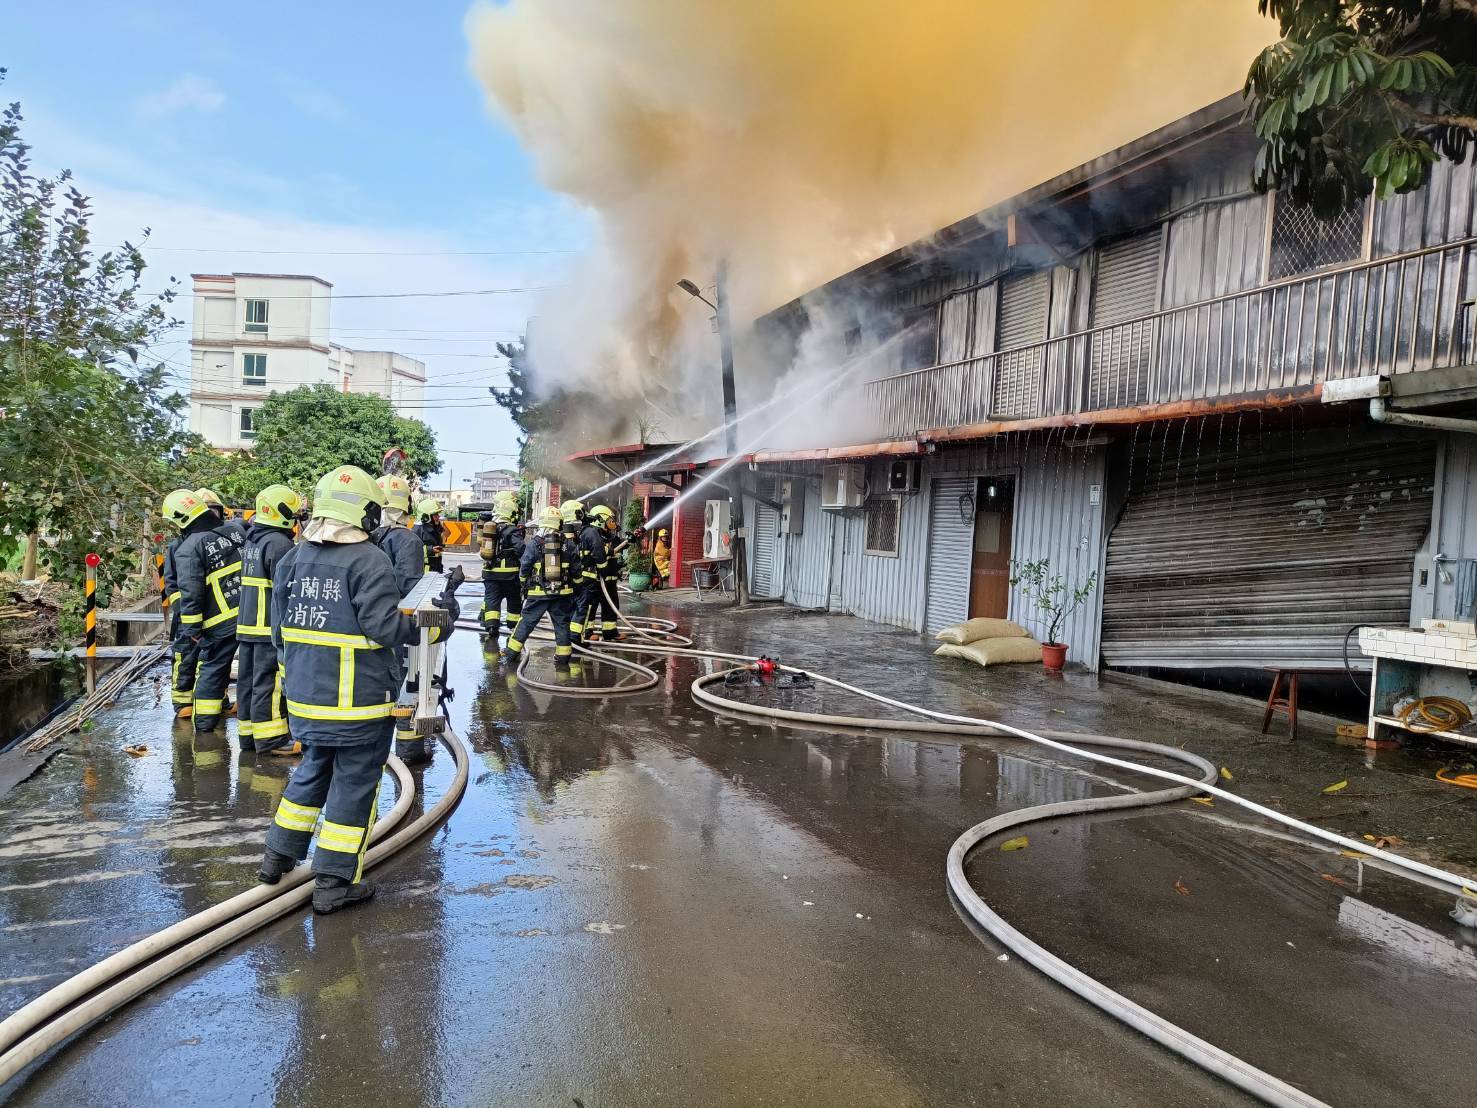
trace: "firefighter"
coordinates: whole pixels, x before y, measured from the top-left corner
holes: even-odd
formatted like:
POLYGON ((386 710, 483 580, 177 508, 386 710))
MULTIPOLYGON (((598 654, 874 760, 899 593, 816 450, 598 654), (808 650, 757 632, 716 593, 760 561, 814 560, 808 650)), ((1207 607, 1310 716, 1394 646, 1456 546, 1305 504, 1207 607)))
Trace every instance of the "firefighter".
POLYGON ((381 525, 370 536, 375 545, 385 552, 394 566, 395 588, 402 599, 420 580, 427 568, 427 550, 417 531, 411 528, 409 516, 411 489, 407 481, 398 475, 386 475, 379 478, 377 483, 385 497, 381 525))
POLYGON ((221 523, 229 529, 239 533, 243 544, 246 540, 248 529, 248 524, 245 520, 235 517, 225 505, 219 494, 208 488, 203 487, 194 491, 195 495, 206 503, 209 508, 216 513, 221 523))
POLYGON ((573 536, 578 548, 578 565, 574 580, 574 607, 570 628, 572 641, 576 645, 582 644, 593 627, 588 622, 598 607, 601 577, 607 558, 607 550, 602 529, 592 517, 586 517, 580 501, 566 501, 561 506, 561 519, 566 529, 566 537, 573 536))
POLYGON ((289 735, 278 654, 272 641, 270 600, 273 574, 280 559, 294 547, 293 528, 302 503, 300 495, 286 485, 273 484, 257 494, 255 514, 249 526, 242 555, 241 600, 237 626, 238 674, 237 681, 238 731, 243 749, 278 756, 300 755, 302 746, 289 735))
MULTIPOLYGON (((373 897, 374 885, 361 880, 364 857, 375 818, 377 798, 392 739, 392 709, 404 675, 394 648, 416 642, 419 635, 415 620, 401 613, 390 559, 368 537, 380 526, 384 495, 376 481, 358 467, 342 466, 326 474, 314 489, 312 517, 299 544, 278 562, 272 592, 272 630, 285 667, 285 694, 293 733, 304 745, 303 759, 284 791, 268 835, 258 879, 274 885, 306 855, 319 816, 323 819, 313 860, 315 913, 330 913, 373 897)), ((453 625, 459 613, 453 597, 448 604, 453 625)))
MULTIPOLYGON (((229 526, 192 491, 178 489, 165 498, 163 513, 181 528, 182 535, 174 556, 174 575, 180 594, 180 634, 185 652, 193 645, 199 654, 193 682, 192 716, 196 732, 213 731, 227 708, 226 692, 236 645, 237 616, 240 594, 242 532, 229 526)), ((188 676, 182 672, 176 676, 182 681, 188 676)))
POLYGON ((489 649, 495 650, 504 620, 503 607, 507 609, 506 622, 511 636, 520 623, 523 603, 520 579, 520 565, 526 538, 525 528, 518 522, 518 504, 516 493, 506 492, 497 494, 491 519, 482 524, 479 553, 483 561, 484 602, 482 613, 483 626, 490 639, 489 649))
POLYGON ((526 541, 520 564, 520 577, 524 598, 522 617, 509 640, 506 657, 510 661, 518 661, 524 649, 524 643, 547 611, 554 629, 556 666, 567 669, 572 653, 570 624, 574 601, 574 585, 569 573, 570 564, 577 561, 577 545, 566 537, 559 509, 550 505, 540 512, 537 533, 526 541))
POLYGON ((428 498, 420 501, 416 508, 419 519, 414 531, 426 546, 425 570, 440 573, 443 567, 442 556, 444 551, 445 533, 441 518, 441 506, 438 501, 428 498))
MULTIPOLYGON (((594 631, 594 622, 597 610, 600 616, 599 632, 602 641, 618 641, 621 637, 617 627, 619 577, 621 561, 617 548, 623 545, 614 511, 609 506, 599 505, 590 511, 591 520, 598 530, 604 549, 604 559, 601 565, 592 604, 585 614, 585 625, 587 633, 594 631)), ((626 540, 640 542, 641 534, 635 533, 626 540)))
MULTIPOLYGON (((180 634, 180 594, 175 566, 175 554, 182 537, 176 537, 166 545, 162 574, 170 616, 166 633, 171 643, 171 700, 177 718, 189 718, 193 713, 192 703, 196 669, 198 664, 198 645, 194 639, 180 634)), ((164 513, 169 516, 169 502, 166 498, 164 513)))
POLYGON ((652 557, 659 584, 665 586, 668 582, 670 571, 671 552, 669 538, 669 531, 665 528, 661 528, 658 532, 653 546, 652 557))

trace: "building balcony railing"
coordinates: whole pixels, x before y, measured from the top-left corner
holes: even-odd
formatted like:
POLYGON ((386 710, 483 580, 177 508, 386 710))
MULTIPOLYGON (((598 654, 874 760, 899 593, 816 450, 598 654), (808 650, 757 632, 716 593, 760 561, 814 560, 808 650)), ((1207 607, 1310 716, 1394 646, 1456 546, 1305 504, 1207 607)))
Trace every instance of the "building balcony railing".
POLYGON ((878 436, 897 438, 950 427, 1220 398, 1314 384, 1333 379, 1454 367, 1472 362, 1473 291, 1477 288, 1475 237, 1292 278, 1027 345, 867 382, 862 390, 878 436))

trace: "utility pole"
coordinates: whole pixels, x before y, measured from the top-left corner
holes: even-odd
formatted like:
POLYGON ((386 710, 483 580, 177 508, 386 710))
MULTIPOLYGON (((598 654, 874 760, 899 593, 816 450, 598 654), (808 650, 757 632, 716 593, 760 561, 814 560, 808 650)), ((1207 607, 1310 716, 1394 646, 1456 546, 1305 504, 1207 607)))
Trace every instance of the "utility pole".
MULTIPOLYGON (((737 419, 732 335, 727 286, 727 261, 723 259, 718 262, 716 285, 716 312, 720 340, 724 417, 726 425, 725 448, 728 459, 732 460, 738 453, 737 419)), ((733 532, 732 549, 735 606, 747 604, 747 595, 742 484, 742 474, 738 464, 734 462, 734 478, 728 483, 733 532)))

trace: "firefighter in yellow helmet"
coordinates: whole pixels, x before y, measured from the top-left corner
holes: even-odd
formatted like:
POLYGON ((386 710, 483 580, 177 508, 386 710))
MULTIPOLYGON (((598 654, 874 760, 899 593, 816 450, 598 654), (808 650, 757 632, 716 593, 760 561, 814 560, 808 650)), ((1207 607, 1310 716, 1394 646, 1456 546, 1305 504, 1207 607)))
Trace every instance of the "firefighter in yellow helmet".
POLYGON ((520 563, 520 576, 524 599, 522 617, 508 643, 506 658, 510 661, 520 660, 525 643, 544 615, 548 612, 554 630, 556 667, 567 668, 572 654, 570 625, 575 593, 574 581, 570 576, 569 567, 577 562, 577 545, 567 536, 559 509, 551 505, 542 510, 538 519, 538 531, 525 542, 520 563))
MULTIPOLYGON (((342 466, 326 474, 314 488, 312 516, 299 543, 278 562, 272 593, 273 640, 281 653, 288 713, 294 737, 304 744, 302 760, 285 789, 269 832, 259 878, 272 885, 305 857, 318 819, 323 820, 313 861, 316 877, 313 910, 325 914, 370 898, 375 889, 361 877, 382 775, 392 742, 392 710, 405 674, 394 648, 418 641, 416 620, 401 613, 390 559, 368 537, 380 524, 385 496, 376 481, 358 467, 342 466)), ((453 598, 448 607, 452 625, 459 614, 453 598)))
MULTIPOLYGON (((162 574, 169 611, 169 624, 166 630, 171 646, 171 699, 177 718, 187 718, 192 715, 193 690, 198 662, 198 638, 181 635, 180 609, 181 593, 178 585, 175 555, 184 535, 178 535, 166 545, 162 574)), ((180 530, 210 509, 190 490, 175 490, 166 496, 160 511, 165 519, 180 530)))
POLYGON ((441 517, 442 506, 434 499, 426 498, 421 500, 416 509, 419 519, 415 526, 415 532, 425 545, 426 551, 425 570, 433 572, 442 572, 443 566, 442 558, 445 544, 445 532, 441 517))
POLYGON ((520 565, 526 537, 525 529, 518 519, 518 500, 516 494, 509 491, 498 493, 494 498, 494 509, 491 517, 481 524, 479 553, 483 563, 484 602, 482 612, 483 627, 489 638, 487 649, 495 652, 503 621, 503 607, 507 610, 506 620, 510 633, 516 630, 522 618, 522 591, 520 579, 520 565))
POLYGON ((286 485, 272 484, 257 493, 255 514, 247 529, 247 540, 242 552, 241 601, 237 624, 238 675, 237 680, 238 730, 243 750, 288 757, 301 752, 301 744, 290 738, 278 655, 271 636, 270 599, 276 565, 294 545, 293 527, 302 504, 299 494, 286 485))
POLYGON ((668 529, 662 528, 658 530, 652 550, 653 565, 656 571, 659 585, 664 586, 668 584, 671 560, 671 550, 668 529))
POLYGON ((180 670, 176 674, 176 692, 192 680, 192 714, 196 732, 213 731, 228 708, 226 694, 236 647, 236 624, 240 596, 241 548, 244 537, 240 529, 229 527, 194 491, 176 490, 165 497, 162 514, 180 529, 181 537, 173 555, 173 577, 180 596, 178 654, 199 651, 193 675, 180 670))
POLYGON ((233 516, 230 510, 225 505, 219 494, 209 488, 203 487, 195 490, 195 495, 206 503, 210 509, 215 512, 227 529, 237 531, 241 536, 243 545, 246 539, 248 525, 243 519, 233 516))
POLYGON ((417 531, 412 528, 409 516, 411 492, 409 484, 402 476, 393 474, 380 477, 377 482, 385 497, 381 526, 371 534, 371 540, 388 555, 394 567, 396 588, 402 598, 419 582, 427 567, 427 550, 417 531))

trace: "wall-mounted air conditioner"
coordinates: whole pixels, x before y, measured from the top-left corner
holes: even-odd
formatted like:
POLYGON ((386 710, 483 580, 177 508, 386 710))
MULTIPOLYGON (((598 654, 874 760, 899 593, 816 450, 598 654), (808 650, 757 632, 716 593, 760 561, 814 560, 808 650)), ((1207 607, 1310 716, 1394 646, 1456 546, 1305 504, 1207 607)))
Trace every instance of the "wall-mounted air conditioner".
POLYGON ((863 506, 866 494, 865 466, 858 464, 834 464, 824 466, 821 493, 821 508, 828 510, 856 509, 863 506))
POLYGON ((886 488, 888 493, 912 493, 919 490, 920 463, 915 460, 895 460, 888 463, 886 488))
POLYGON ((726 558, 731 554, 731 506, 728 500, 708 500, 705 505, 703 555, 705 559, 726 558))
POLYGON ((786 535, 800 535, 803 531, 803 526, 806 482, 803 478, 781 480, 779 501, 781 505, 779 516, 778 533, 786 535))

